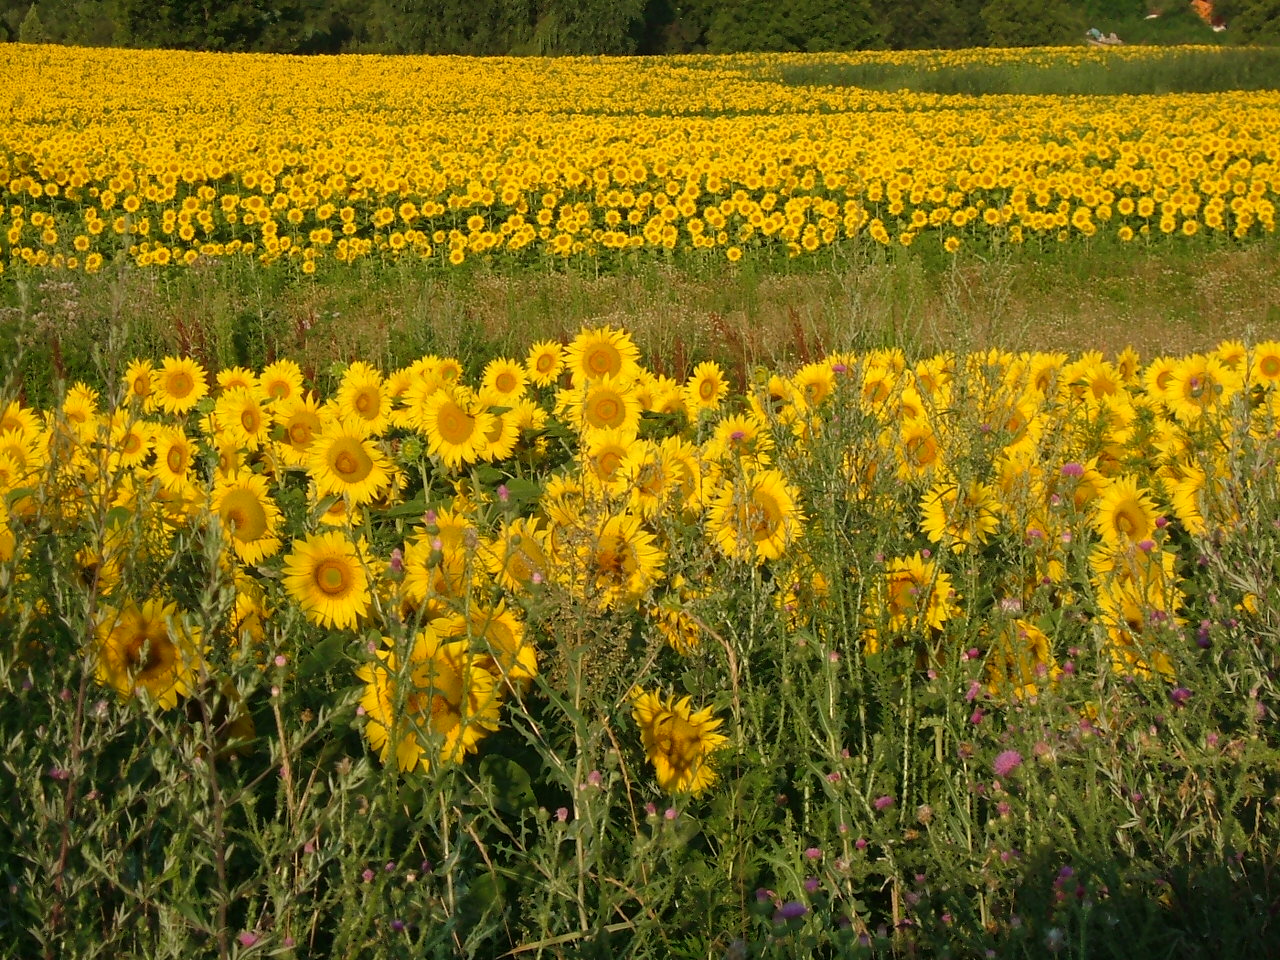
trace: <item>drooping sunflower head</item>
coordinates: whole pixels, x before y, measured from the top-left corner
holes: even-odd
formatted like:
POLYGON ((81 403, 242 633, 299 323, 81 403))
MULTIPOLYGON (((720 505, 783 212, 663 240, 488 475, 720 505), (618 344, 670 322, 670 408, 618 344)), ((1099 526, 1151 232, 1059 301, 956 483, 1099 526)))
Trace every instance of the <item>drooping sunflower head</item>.
POLYGON ((197 630, 183 626, 175 603, 164 604, 162 600, 148 600, 140 606, 130 603, 119 609, 105 609, 98 622, 96 675, 99 682, 114 687, 124 698, 143 692, 165 709, 173 707, 181 697, 189 693, 202 662, 202 648, 197 630))
POLYGON ((384 764, 394 755, 399 770, 429 769, 432 764, 460 763, 467 754, 476 752, 479 740, 498 728, 499 697, 493 675, 469 652, 467 640, 444 642, 429 625, 418 633, 408 644, 396 644, 384 637, 387 648, 379 651, 376 660, 357 669, 356 676, 367 684, 361 702, 366 714, 365 736, 384 764), (407 658, 402 647, 409 647, 407 658))
POLYGON ((707 521, 710 533, 719 548, 726 556, 754 563, 777 559, 800 534, 803 523, 803 516, 797 504, 797 493, 779 471, 771 469, 747 473, 724 484, 709 510, 707 521))
POLYGON ((255 564, 277 552, 282 544, 278 536, 281 517, 279 510, 269 493, 266 478, 242 469, 229 478, 219 482, 215 487, 212 499, 213 510, 218 515, 224 531, 237 555, 246 563, 255 564))
POLYGON ((694 712, 689 696, 679 700, 639 689, 633 697, 632 715, 640 730, 642 743, 647 757, 653 766, 659 786, 669 793, 697 795, 713 785, 717 777, 712 756, 727 744, 728 738, 716 731, 723 721, 714 717, 711 707, 694 712))

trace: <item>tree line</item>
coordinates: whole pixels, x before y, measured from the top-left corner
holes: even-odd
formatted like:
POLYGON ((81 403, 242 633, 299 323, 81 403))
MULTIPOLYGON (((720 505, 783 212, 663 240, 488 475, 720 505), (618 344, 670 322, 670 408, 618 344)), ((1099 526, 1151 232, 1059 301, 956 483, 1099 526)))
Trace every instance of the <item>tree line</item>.
MULTIPOLYGON (((1048 45, 1079 42, 1090 23, 1137 18, 1154 7, 1181 7, 1183 0, 909 0, 771 0, 33 0, 0 0, 0 41, 240 52, 309 53, 418 53, 484 55, 603 55, 765 51, 810 51, 1048 45)), ((1280 0, 1219 0, 1217 7, 1231 17, 1235 37, 1280 43, 1280 0)))

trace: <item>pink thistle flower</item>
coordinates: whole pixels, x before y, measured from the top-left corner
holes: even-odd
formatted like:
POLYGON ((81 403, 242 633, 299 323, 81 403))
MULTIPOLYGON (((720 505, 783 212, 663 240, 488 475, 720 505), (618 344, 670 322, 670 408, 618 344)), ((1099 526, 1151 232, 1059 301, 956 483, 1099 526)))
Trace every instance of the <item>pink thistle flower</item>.
POLYGON ((993 763, 993 769, 997 777, 1005 778, 1020 766, 1023 761, 1021 754, 1015 750, 1006 750, 997 755, 993 763))

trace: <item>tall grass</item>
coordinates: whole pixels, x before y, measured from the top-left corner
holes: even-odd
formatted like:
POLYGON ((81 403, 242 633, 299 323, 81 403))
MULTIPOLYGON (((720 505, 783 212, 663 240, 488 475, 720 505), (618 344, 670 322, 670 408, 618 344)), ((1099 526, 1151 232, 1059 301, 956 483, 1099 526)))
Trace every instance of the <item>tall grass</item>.
POLYGON ((976 61, 960 64, 913 62, 898 63, 833 61, 783 65, 778 68, 783 83, 799 86, 854 86, 887 91, 903 90, 948 95, 1120 96, 1274 90, 1280 85, 1280 50, 1269 48, 1225 48, 1217 49, 1169 49, 1156 56, 1130 57, 1119 55, 1106 60, 1088 59, 1073 64, 1060 59, 992 64, 976 61))
POLYGON ((1132 344, 1145 356, 1210 348, 1223 338, 1260 337, 1280 323, 1280 261, 1271 242, 1242 249, 1198 239, 1160 246, 1099 240, 1080 244, 1036 243, 953 257, 919 243, 907 251, 847 242, 826 253, 793 260, 760 253, 732 266, 719 257, 647 260, 600 272, 561 268, 511 271, 482 264, 444 271, 425 265, 365 263, 352 268, 328 265, 313 277, 240 259, 171 271, 120 270, 91 277, 11 270, 0 283, 0 346, 18 360, 16 389, 32 404, 50 403, 57 383, 112 384, 122 372, 106 363, 105 340, 130 355, 193 354, 212 367, 261 366, 280 356, 293 357, 321 385, 333 366, 361 357, 391 370, 429 352, 457 356, 473 370, 494 354, 517 353, 532 340, 568 336, 581 325, 607 321, 630 328, 651 363, 670 375, 686 376, 701 359, 715 359, 735 371, 735 382, 743 384, 752 366, 807 360, 838 344, 856 349, 899 346, 916 356, 950 347, 1118 351, 1132 344))

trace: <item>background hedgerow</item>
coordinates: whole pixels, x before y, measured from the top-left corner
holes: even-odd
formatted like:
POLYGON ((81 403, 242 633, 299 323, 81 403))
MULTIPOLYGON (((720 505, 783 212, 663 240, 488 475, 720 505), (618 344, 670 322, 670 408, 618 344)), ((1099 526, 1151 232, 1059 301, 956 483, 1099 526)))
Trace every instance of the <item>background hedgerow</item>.
POLYGON ((98 391, 77 384, 40 410, 9 401, 1 413, 0 676, 11 707, 0 720, 0 874, 8 893, 0 929, 14 956, 1044 956, 1261 956, 1278 944, 1276 874, 1280 513, 1276 471, 1280 345, 1223 341, 1213 351, 1140 363, 1135 354, 827 352, 802 365, 755 369, 740 390, 711 362, 678 380, 651 372, 626 331, 600 325, 483 370, 437 354, 389 371, 351 363, 318 396, 296 366, 207 371, 186 357, 103 364, 121 372, 98 391), (542 351, 564 367, 543 378, 542 351))

